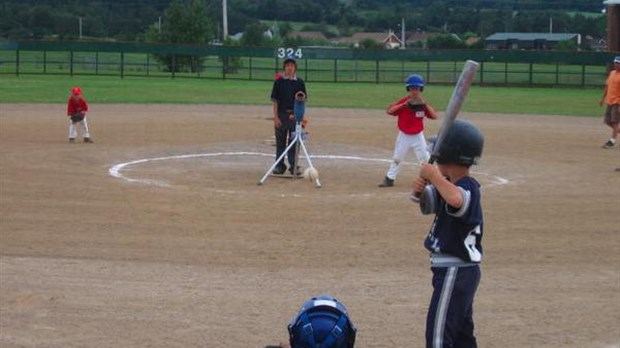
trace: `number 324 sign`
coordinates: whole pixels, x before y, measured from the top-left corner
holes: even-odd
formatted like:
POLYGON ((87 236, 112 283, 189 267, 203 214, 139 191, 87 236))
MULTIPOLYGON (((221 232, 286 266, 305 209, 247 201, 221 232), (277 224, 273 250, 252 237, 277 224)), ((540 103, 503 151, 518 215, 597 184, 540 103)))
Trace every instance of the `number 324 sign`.
POLYGON ((282 47, 278 48, 276 53, 278 58, 282 59, 287 58, 294 58, 299 59, 303 58, 303 53, 301 48, 293 49, 295 48, 287 48, 282 47))

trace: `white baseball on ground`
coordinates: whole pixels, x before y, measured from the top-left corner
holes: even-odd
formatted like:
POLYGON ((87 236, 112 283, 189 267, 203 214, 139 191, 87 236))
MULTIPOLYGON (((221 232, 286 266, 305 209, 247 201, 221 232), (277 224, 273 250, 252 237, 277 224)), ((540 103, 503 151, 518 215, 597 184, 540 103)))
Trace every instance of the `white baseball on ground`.
POLYGON ((317 169, 313 167, 309 167, 305 169, 303 173, 303 177, 308 180, 312 181, 316 180, 319 176, 319 173, 317 169))

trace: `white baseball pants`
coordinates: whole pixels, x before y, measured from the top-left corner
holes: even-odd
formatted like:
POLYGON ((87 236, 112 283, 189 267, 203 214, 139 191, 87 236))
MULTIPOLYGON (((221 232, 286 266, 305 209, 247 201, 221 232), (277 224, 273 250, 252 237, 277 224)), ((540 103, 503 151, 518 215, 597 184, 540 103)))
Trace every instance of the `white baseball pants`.
POLYGON ((386 175, 390 179, 395 180, 401 169, 401 164, 405 159, 410 150, 413 150, 416 156, 418 163, 426 162, 431 158, 427 148, 427 144, 423 132, 417 134, 411 135, 406 134, 401 131, 400 130, 396 140, 394 153, 392 161, 386 175))
POLYGON ((82 128, 81 131, 83 138, 90 138, 89 130, 88 128, 87 119, 85 118, 81 121, 77 123, 73 123, 69 117, 69 138, 71 139, 75 139, 77 135, 77 128, 79 124, 82 128))

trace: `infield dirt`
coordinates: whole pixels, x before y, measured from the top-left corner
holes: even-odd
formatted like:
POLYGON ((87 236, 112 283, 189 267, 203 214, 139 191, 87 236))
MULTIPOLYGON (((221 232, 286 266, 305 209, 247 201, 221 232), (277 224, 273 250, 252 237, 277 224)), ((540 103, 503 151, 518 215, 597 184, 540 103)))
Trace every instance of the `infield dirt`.
MULTIPOLYGON (((305 180, 289 180, 270 177, 263 186, 255 185, 273 161, 271 106, 177 105, 92 105, 88 118, 95 144, 68 144, 65 105, 0 104, 0 347, 223 347, 256 348, 286 340, 286 326, 305 299, 326 291, 345 303, 358 330, 357 347, 422 347, 426 313, 431 291, 428 254, 421 245, 431 223, 408 198, 417 167, 409 163, 392 188, 377 188, 387 169, 396 136, 396 121, 379 110, 307 108, 310 120, 308 148, 321 175, 322 189, 305 180), (110 167, 124 163, 116 178, 110 174, 110 167)), ((485 223, 483 275, 474 308, 479 347, 581 347, 607 348, 620 346, 620 172, 620 150, 600 148, 610 133, 599 118, 523 115, 464 114, 460 116, 476 123, 486 135, 486 145, 481 164, 473 172, 483 185, 485 223)), ((440 122, 427 121, 427 136, 435 134, 440 122)))

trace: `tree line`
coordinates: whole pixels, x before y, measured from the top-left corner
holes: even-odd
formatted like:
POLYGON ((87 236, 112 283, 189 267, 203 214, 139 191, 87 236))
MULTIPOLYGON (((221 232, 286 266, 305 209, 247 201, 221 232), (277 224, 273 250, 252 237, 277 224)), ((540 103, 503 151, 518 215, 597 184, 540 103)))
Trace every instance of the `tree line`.
MULTIPOLYGON (((554 33, 571 32, 598 38, 605 37, 605 16, 600 13, 602 6, 600 0, 456 0, 449 1, 412 0, 228 0, 229 33, 244 32, 250 29, 266 28, 265 21, 277 21, 284 32, 293 30, 289 23, 308 22, 300 28, 322 31, 327 37, 348 36, 360 31, 375 31, 400 30, 399 25, 404 18, 407 31, 441 32, 483 37, 499 32, 548 32, 552 20, 554 33)), ((0 37, 10 39, 79 39, 81 22, 82 39, 112 39, 126 41, 143 41, 154 26, 159 32, 166 24, 165 12, 176 4, 187 7, 199 6, 205 17, 211 39, 222 37, 221 25, 222 0, 96 0, 92 1, 64 0, 2 0, 0 6, 0 37)), ((179 38, 167 36, 169 42, 178 42, 179 38)))

